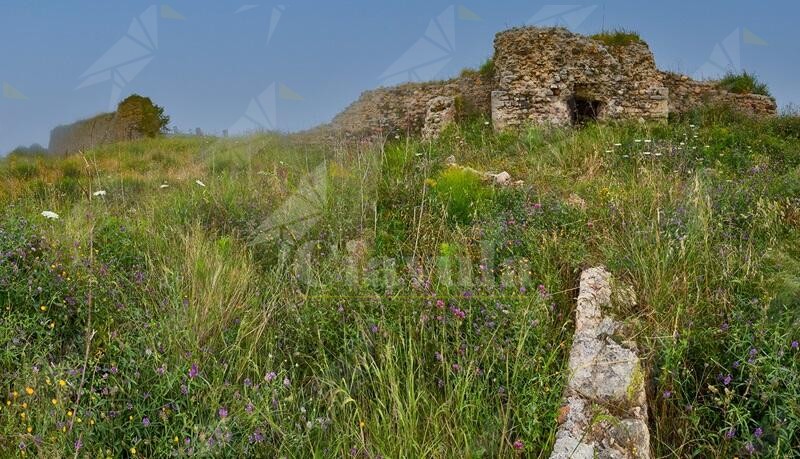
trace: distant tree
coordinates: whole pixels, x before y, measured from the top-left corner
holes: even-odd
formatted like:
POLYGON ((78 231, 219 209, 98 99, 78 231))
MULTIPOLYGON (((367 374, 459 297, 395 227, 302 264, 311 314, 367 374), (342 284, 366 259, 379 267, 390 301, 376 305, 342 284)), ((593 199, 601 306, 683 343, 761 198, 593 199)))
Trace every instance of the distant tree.
POLYGON ((120 102, 117 108, 118 123, 125 130, 124 135, 129 138, 139 135, 150 137, 154 137, 167 131, 170 118, 164 114, 164 108, 153 103, 150 98, 141 96, 137 94, 133 94, 120 102))

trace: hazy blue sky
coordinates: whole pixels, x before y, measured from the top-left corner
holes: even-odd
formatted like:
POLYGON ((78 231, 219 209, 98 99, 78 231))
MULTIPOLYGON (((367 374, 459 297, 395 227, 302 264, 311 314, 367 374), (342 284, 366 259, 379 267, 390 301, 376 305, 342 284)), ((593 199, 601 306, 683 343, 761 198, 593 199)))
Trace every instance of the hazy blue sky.
POLYGON ((19 145, 37 142, 47 146, 50 128, 107 110, 119 98, 134 92, 146 95, 165 107, 174 124, 183 131, 197 127, 216 134, 227 128, 234 132, 260 127, 296 130, 327 121, 359 96, 360 91, 405 79, 443 78, 457 74, 462 67, 476 67, 492 54, 492 37, 499 30, 528 23, 563 25, 584 34, 621 26, 638 31, 650 45, 661 68, 691 74, 719 75, 727 68, 752 70, 768 83, 780 106, 800 102, 800 34, 798 24, 800 2, 740 0, 648 2, 634 0, 551 3, 536 1, 489 1, 466 0, 462 3, 426 0, 384 1, 244 1, 170 0, 166 3, 123 1, 0 0, 0 153, 19 145))

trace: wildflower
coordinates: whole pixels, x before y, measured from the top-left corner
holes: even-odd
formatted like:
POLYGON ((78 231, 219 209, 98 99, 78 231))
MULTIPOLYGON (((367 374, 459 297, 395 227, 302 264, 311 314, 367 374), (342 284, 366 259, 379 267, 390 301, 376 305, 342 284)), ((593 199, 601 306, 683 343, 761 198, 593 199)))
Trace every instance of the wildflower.
POLYGON ((198 367, 196 363, 193 363, 190 368, 189 371, 188 375, 190 379, 192 379, 198 376, 199 372, 198 367))
POLYGON ((747 442, 745 446, 746 451, 751 454, 755 451, 755 449, 754 445, 750 442, 747 442))
POLYGON ((663 393, 663 398, 668 399, 671 397, 672 393, 670 390, 665 390, 663 393))
POLYGON ((80 450, 82 448, 83 444, 80 438, 76 440, 74 444, 74 449, 75 447, 76 452, 80 450))
POLYGON ((269 371, 265 376, 265 381, 269 382, 273 381, 276 377, 277 376, 275 372, 273 371, 269 371))
POLYGON ((443 309, 445 305, 444 301, 440 299, 437 299, 436 302, 436 307, 440 309, 443 309))
POLYGON ((26 387, 25 392, 29 395, 33 395, 34 393, 34 389, 30 387, 26 387))
POLYGON ((104 190, 98 190, 93 193, 93 196, 104 196, 106 195, 106 191, 104 190))
POLYGON ((452 364, 452 366, 453 372, 457 372, 460 371, 460 365, 456 363, 452 364))
POLYGON ((761 427, 757 427, 754 432, 753 435, 757 438, 761 438, 763 434, 763 430, 761 427))
POLYGON ((359 420, 359 426, 360 428, 364 428, 365 427, 365 423, 362 419, 360 422, 359 420))
POLYGON ((435 360, 438 361, 442 361, 442 354, 437 351, 434 354, 435 360))
POLYGON ((252 402, 248 402, 248 403, 245 408, 245 411, 249 414, 253 412, 254 410, 254 404, 253 406, 252 402))
POLYGON ((723 378, 723 383, 725 386, 729 385, 732 380, 732 376, 733 375, 729 374, 723 378))
POLYGON ((223 419, 227 418, 228 414, 228 411, 226 407, 220 407, 218 411, 218 414, 221 419, 223 419))
POLYGON ((66 381, 62 379, 61 378, 58 382, 59 386, 64 387, 66 385, 66 381))
POLYGON ((56 399, 52 399, 51 401, 53 405, 57 405, 58 404, 58 400, 56 399))
POLYGON ((148 417, 144 416, 142 420, 142 423, 144 427, 148 427, 150 425, 150 421, 148 417))
POLYGON ((54 212, 45 210, 41 214, 42 216, 48 219, 50 219, 55 220, 60 218, 58 214, 54 212))
POLYGON ((373 334, 375 334, 379 331, 379 327, 375 324, 371 325, 370 329, 373 334))
POLYGON ((732 427, 727 430, 724 437, 727 439, 731 439, 735 437, 736 433, 736 429, 732 427))
POLYGON ((793 350, 797 350, 800 345, 797 340, 793 340, 791 344, 791 347, 793 350))
POLYGON ((252 385, 252 380, 249 378, 245 378, 244 382, 244 386, 247 387, 251 387, 252 385))
POLYGON ((516 450, 521 450, 524 448, 524 444, 522 440, 521 439, 517 439, 513 444, 513 448, 516 450))
POLYGON ((287 377, 285 377, 283 381, 283 385, 288 388, 291 384, 290 379, 287 377))
POLYGON ((131 447, 129 451, 130 451, 131 455, 136 455, 136 449, 135 447, 131 447))
POLYGON ((196 180, 195 183, 200 186, 202 187, 206 187, 206 186, 202 181, 198 180, 196 180))

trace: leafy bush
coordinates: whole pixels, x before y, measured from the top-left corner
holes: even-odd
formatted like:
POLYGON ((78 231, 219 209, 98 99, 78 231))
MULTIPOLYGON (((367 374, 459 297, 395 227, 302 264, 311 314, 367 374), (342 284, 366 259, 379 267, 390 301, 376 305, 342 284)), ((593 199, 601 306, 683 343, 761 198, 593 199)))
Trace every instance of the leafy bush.
POLYGON ((717 82, 717 87, 737 94, 754 94, 767 96, 771 96, 766 84, 758 80, 756 75, 744 71, 739 74, 730 72, 717 82))

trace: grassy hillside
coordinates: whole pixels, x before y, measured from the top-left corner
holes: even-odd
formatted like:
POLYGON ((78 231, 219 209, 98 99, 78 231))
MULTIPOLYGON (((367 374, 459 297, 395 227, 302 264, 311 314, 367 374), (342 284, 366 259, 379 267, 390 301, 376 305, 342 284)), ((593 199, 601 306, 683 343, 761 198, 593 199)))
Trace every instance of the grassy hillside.
POLYGON ((389 143, 325 146, 273 135, 243 139, 169 138, 114 145, 64 159, 15 157, 0 163, 0 342, 0 383, 6 392, 0 415, 0 450, 11 455, 113 457, 213 456, 218 457, 547 457, 554 439, 572 330, 575 289, 581 268, 602 263, 638 292, 639 304, 615 312, 632 326, 647 361, 652 443, 657 456, 731 457, 749 452, 783 458, 800 449, 800 331, 800 124, 795 117, 756 121, 719 109, 709 109, 667 125, 590 125, 580 130, 533 128, 517 134, 493 134, 483 119, 455 127, 433 144, 401 139, 389 143), (493 187, 467 170, 444 165, 450 154, 462 165, 483 171, 507 171, 525 184, 517 187, 493 187), (42 211, 56 212, 59 219, 44 218, 42 211))

